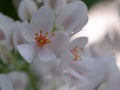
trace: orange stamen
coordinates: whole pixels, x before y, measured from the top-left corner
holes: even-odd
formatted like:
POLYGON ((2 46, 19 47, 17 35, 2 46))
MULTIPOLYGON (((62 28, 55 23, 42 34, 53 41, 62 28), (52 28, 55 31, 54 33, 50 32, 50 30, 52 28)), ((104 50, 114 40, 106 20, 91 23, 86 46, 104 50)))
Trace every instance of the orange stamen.
POLYGON ((79 52, 78 51, 78 47, 76 47, 72 49, 71 52, 74 56, 74 59, 75 61, 80 59, 79 52))
POLYGON ((49 33, 47 31, 44 35, 42 31, 41 30, 39 36, 38 33, 35 33, 35 37, 36 43, 38 47, 44 47, 46 45, 51 43, 51 42, 50 38, 55 35, 52 33, 49 35, 49 33))

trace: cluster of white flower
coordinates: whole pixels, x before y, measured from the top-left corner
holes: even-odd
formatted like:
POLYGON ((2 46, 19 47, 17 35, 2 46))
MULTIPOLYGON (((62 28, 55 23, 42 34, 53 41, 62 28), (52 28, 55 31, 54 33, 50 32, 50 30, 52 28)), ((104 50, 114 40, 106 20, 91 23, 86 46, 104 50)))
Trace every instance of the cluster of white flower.
POLYGON ((82 84, 86 84, 88 83, 87 79, 77 72, 72 68, 68 69, 68 68, 72 66, 69 64, 73 64, 77 62, 79 63, 79 60, 82 60, 82 57, 80 55, 83 50, 83 48, 87 43, 88 40, 87 37, 81 37, 75 38, 74 34, 81 30, 85 24, 86 24, 88 19, 87 12, 87 8, 85 4, 81 1, 74 1, 70 3, 65 2, 65 0, 44 0, 44 5, 39 8, 32 16, 30 19, 30 22, 26 21, 23 22, 22 25, 21 33, 25 40, 25 42, 16 46, 19 52, 24 58, 27 62, 31 63, 32 61, 38 59, 37 63, 40 62, 40 67, 38 67, 42 69, 40 72, 45 81, 45 82, 52 81, 48 84, 51 84, 51 82, 56 85, 50 85, 49 89, 45 89, 46 85, 45 83, 42 87, 43 90, 53 90, 57 85, 57 81, 61 84, 60 80, 61 78, 63 83, 67 82, 71 87, 71 84, 75 84, 72 86, 80 86, 76 83, 81 82, 81 86, 82 84), (53 63, 51 66, 51 62, 53 63), (43 65, 41 65, 42 62, 43 65), (56 81, 57 78, 58 80, 56 81), (80 81, 82 80, 83 82, 80 81))
MULTIPOLYGON (((18 16, 22 20, 16 21, 11 18, 0 13, 0 72, 1 70, 0 77, 0 90, 110 90, 111 82, 111 77, 113 81, 114 74, 111 74, 111 68, 113 71, 117 70, 116 65, 115 67, 114 56, 105 54, 105 56, 98 57, 96 52, 90 48, 91 41, 88 45, 90 47, 86 48, 85 47, 88 42, 88 37, 91 39, 90 35, 89 31, 81 30, 86 25, 88 21, 88 17, 87 13, 88 13, 87 7, 83 1, 79 0, 20 0, 18 8, 18 16), (89 35, 85 35, 87 33, 89 35)), ((116 77, 120 74, 116 71, 116 77)), ((98 24, 95 21, 93 25, 94 25, 98 24)), ((120 87, 116 84, 117 89, 116 90, 120 87)), ((88 29, 90 28, 88 22, 88 29)), ((93 36, 95 41, 96 37, 93 36)), ((103 51, 102 49, 97 52, 103 51)), ((116 85, 113 85, 113 89, 114 87, 116 85)))
MULTIPOLYGON (((1 19, 0 23, 1 47, 0 47, 3 52, 1 52, 1 60, 5 63, 10 64, 10 62, 14 62, 14 59, 19 59, 19 58, 11 54, 10 52, 14 52, 14 50, 17 55, 17 51, 28 63, 33 63, 37 60, 39 61, 36 63, 44 64, 39 68, 42 68, 41 74, 44 79, 48 81, 49 80, 55 82, 54 78, 58 78, 63 79, 62 82, 64 81, 64 84, 67 80, 65 80, 66 76, 70 78, 69 80, 70 80, 73 79, 77 80, 78 83, 80 79, 81 80, 86 80, 86 79, 72 69, 68 70, 68 67, 70 67, 70 64, 78 62, 82 60, 81 53, 82 52, 84 47, 87 43, 88 41, 87 37, 81 37, 75 38, 74 34, 81 30, 88 20, 87 12, 87 8, 85 4, 81 1, 77 1, 57 0, 51 0, 37 1, 39 2, 43 2, 43 6, 42 4, 38 9, 37 5, 34 1, 30 0, 23 0, 22 2, 21 0, 18 10, 18 14, 20 17, 22 21, 15 21, 12 19, 2 14, 0 15, 2 19, 1 19), (52 65, 53 70, 51 68, 51 62, 55 64, 53 65, 52 65), (54 71, 53 72, 49 72, 51 71, 48 69, 50 69, 54 71), (56 75, 54 74, 59 74, 60 75, 56 75), (43 70, 46 69, 45 71, 43 70)), ((4 90, 8 90, 6 89, 1 89, 4 90)), ((43 86, 40 87, 44 87, 44 84, 43 86)), ((61 83, 60 81, 58 80, 61 83)))

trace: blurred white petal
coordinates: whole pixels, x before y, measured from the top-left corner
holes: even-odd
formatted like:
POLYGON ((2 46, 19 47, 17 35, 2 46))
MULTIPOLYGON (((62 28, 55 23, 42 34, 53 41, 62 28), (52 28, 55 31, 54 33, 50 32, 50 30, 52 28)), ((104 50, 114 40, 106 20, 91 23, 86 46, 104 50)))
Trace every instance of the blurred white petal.
MULTIPOLYGON (((10 79, 13 85, 14 89, 15 90, 25 90, 27 86, 28 82, 28 78, 25 72, 24 72, 12 71, 14 72, 10 72, 8 75, 8 76, 10 79)), ((9 89, 8 88, 8 90, 9 90, 9 89)))
POLYGON ((10 79, 7 75, 3 74, 1 74, 0 77, 0 89, 3 90, 14 90, 12 84, 11 80, 10 79))
POLYGON ((86 24, 88 19, 87 14, 87 8, 85 4, 81 1, 78 1, 74 2, 70 4, 65 5, 59 13, 57 17, 56 23, 56 27, 60 30, 64 30, 63 29, 67 32, 69 33, 73 32, 77 32, 77 31, 82 29, 82 27, 86 24))
POLYGON ((36 3, 32 0, 22 0, 19 5, 18 10, 18 14, 21 20, 30 20, 31 17, 33 13, 37 11, 37 7, 36 3))
POLYGON ((22 45, 18 45, 17 48, 19 52, 24 58, 28 63, 30 63, 35 59, 37 51, 36 53, 36 46, 33 44, 20 44, 22 45))
POLYGON ((46 48, 42 47, 44 48, 39 48, 38 51, 38 56, 40 60, 45 61, 51 61, 56 59, 56 57, 54 53, 53 54, 52 50, 48 49, 50 48, 44 47, 46 48))
POLYGON ((50 9, 45 7, 46 6, 42 6, 39 10, 38 8, 38 11, 35 13, 33 15, 30 22, 32 26, 33 26, 35 30, 39 31, 42 30, 40 31, 51 32, 52 31, 55 19, 55 15, 54 14, 50 9))

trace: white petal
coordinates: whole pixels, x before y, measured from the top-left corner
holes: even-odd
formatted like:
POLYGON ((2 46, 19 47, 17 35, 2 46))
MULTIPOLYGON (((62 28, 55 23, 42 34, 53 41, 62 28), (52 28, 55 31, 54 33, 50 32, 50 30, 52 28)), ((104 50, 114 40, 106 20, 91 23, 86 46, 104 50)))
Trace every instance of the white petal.
POLYGON ((8 29, 11 27, 8 27, 12 24, 10 23, 13 23, 13 19, 7 16, 2 14, 1 12, 0 14, 0 39, 4 39, 6 37, 6 33, 8 33, 8 29))
POLYGON ((21 28, 21 23, 17 21, 12 23, 8 26, 9 28, 3 31, 6 33, 4 33, 5 35, 5 41, 7 49, 11 50, 12 48, 13 50, 13 46, 14 48, 16 41, 15 43, 16 40, 19 41, 19 37, 18 33, 14 39, 14 32, 16 35, 16 31, 20 32, 21 28), (13 40, 16 39, 15 41, 13 40))
POLYGON ((39 9, 38 10, 36 13, 34 13, 31 19, 30 23, 33 25, 34 29, 38 31, 39 32, 41 30, 45 31, 46 33, 46 31, 49 32, 52 30, 54 24, 55 18, 54 13, 49 9, 44 6, 39 9))
POLYGON ((45 2, 45 6, 53 10, 57 13, 59 12, 59 11, 63 6, 63 1, 65 0, 44 0, 45 2))
POLYGON ((88 38, 86 37, 80 37, 78 38, 77 38, 73 40, 72 41, 70 45, 70 48, 78 47, 79 48, 83 47, 87 44, 88 40, 88 38))
POLYGON ((37 6, 33 0, 22 0, 20 4, 19 3, 18 14, 21 20, 30 20, 31 17, 33 13, 37 11, 37 6))
POLYGON ((9 79, 7 75, 1 74, 0 77, 0 90, 14 90, 12 84, 11 80, 9 79))
POLYGON ((12 72, 8 73, 8 76, 12 82, 13 86, 14 86, 14 90, 25 90, 27 85, 28 85, 28 80, 29 82, 28 78, 28 74, 27 76, 26 72, 22 71, 10 71, 12 72))
POLYGON ((69 4, 64 7, 63 8, 57 17, 56 24, 57 28, 59 29, 63 29, 63 27, 65 31, 69 33, 73 32, 71 31, 77 32, 74 30, 78 30, 79 28, 79 30, 86 24, 88 19, 87 14, 87 8, 85 4, 81 1, 77 1, 75 2, 74 2, 70 4, 69 4))
MULTIPOLYGON (((68 81, 68 83, 74 84, 73 85, 79 86, 80 88, 83 88, 85 86, 90 84, 89 80, 81 74, 77 72, 74 68, 68 68, 67 70, 64 71, 65 76, 64 74, 66 81, 68 81)), ((82 90, 89 90, 89 89, 82 89, 82 90)), ((91 90, 91 89, 90 90, 91 90)))
POLYGON ((48 48, 47 47, 43 48, 39 48, 38 51, 38 57, 41 59, 39 60, 46 61, 51 61, 56 59, 56 58, 55 54, 48 48))
POLYGON ((15 49, 17 45, 22 44, 26 41, 25 40, 22 35, 21 30, 21 23, 17 22, 16 23, 16 24, 14 28, 15 29, 13 33, 13 42, 15 49))
POLYGON ((63 31, 58 31, 55 33, 55 37, 54 35, 52 39, 51 38, 51 42, 50 46, 54 52, 58 55, 60 55, 63 51, 64 53, 64 49, 68 49, 70 39, 69 38, 68 34, 63 31))
POLYGON ((66 69, 73 60, 74 59, 72 54, 70 54, 72 53, 66 50, 65 49, 61 56, 61 60, 60 67, 62 71, 66 69))
POLYGON ((87 79, 79 73, 74 69, 72 68, 68 68, 68 70, 64 73, 68 73, 77 79, 82 80, 83 80, 83 81, 87 79))
POLYGON ((28 63, 30 63, 35 59, 36 55, 36 46, 33 44, 21 44, 23 45, 18 45, 17 48, 19 52, 24 58, 28 63))
POLYGON ((93 83, 90 83, 94 86, 92 87, 95 87, 105 80, 106 74, 108 76, 106 72, 107 68, 105 67, 107 67, 105 62, 101 61, 102 58, 95 58, 97 59, 88 56, 84 57, 84 60, 82 61, 78 61, 73 63, 72 66, 77 72, 83 75, 91 82, 93 83))
POLYGON ((36 32, 35 31, 30 24, 26 21, 24 22, 23 22, 22 26, 22 30, 21 28, 24 39, 31 43, 32 42, 36 41, 35 40, 34 37, 35 39, 35 34, 36 32))
POLYGON ((0 13, 0 24, 3 23, 9 23, 9 24, 13 22, 13 19, 8 16, 4 15, 5 14, 0 13))
POLYGON ((7 16, 2 14, 1 12, 0 14, 0 29, 4 30, 3 31, 3 33, 5 29, 10 28, 8 27, 12 22, 13 24, 13 19, 7 16))
POLYGON ((10 50, 12 50, 14 45, 13 44, 13 35, 15 23, 13 23, 8 27, 10 28, 6 29, 5 34, 5 43, 7 44, 5 44, 7 49, 10 50))
MULTIPOLYGON (((9 26, 9 27, 5 32, 5 41, 7 49, 11 50, 11 48, 12 50, 15 45, 16 44, 20 42, 16 42, 20 40, 20 37, 19 39, 21 32, 21 22, 16 21, 16 22, 11 23, 9 26), (15 34, 16 37, 14 37, 15 34)), ((21 38, 23 38, 22 35, 21 38)))

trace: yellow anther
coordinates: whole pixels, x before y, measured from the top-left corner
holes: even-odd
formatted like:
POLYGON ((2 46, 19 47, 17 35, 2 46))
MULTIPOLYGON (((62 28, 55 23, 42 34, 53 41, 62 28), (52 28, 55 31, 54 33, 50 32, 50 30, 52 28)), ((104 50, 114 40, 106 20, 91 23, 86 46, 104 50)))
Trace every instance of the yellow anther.
POLYGON ((80 60, 81 60, 81 56, 79 54, 79 48, 78 47, 74 47, 71 51, 72 55, 73 53, 74 59, 75 61, 80 60))
POLYGON ((43 40, 38 41, 42 44, 43 42, 43 40))

